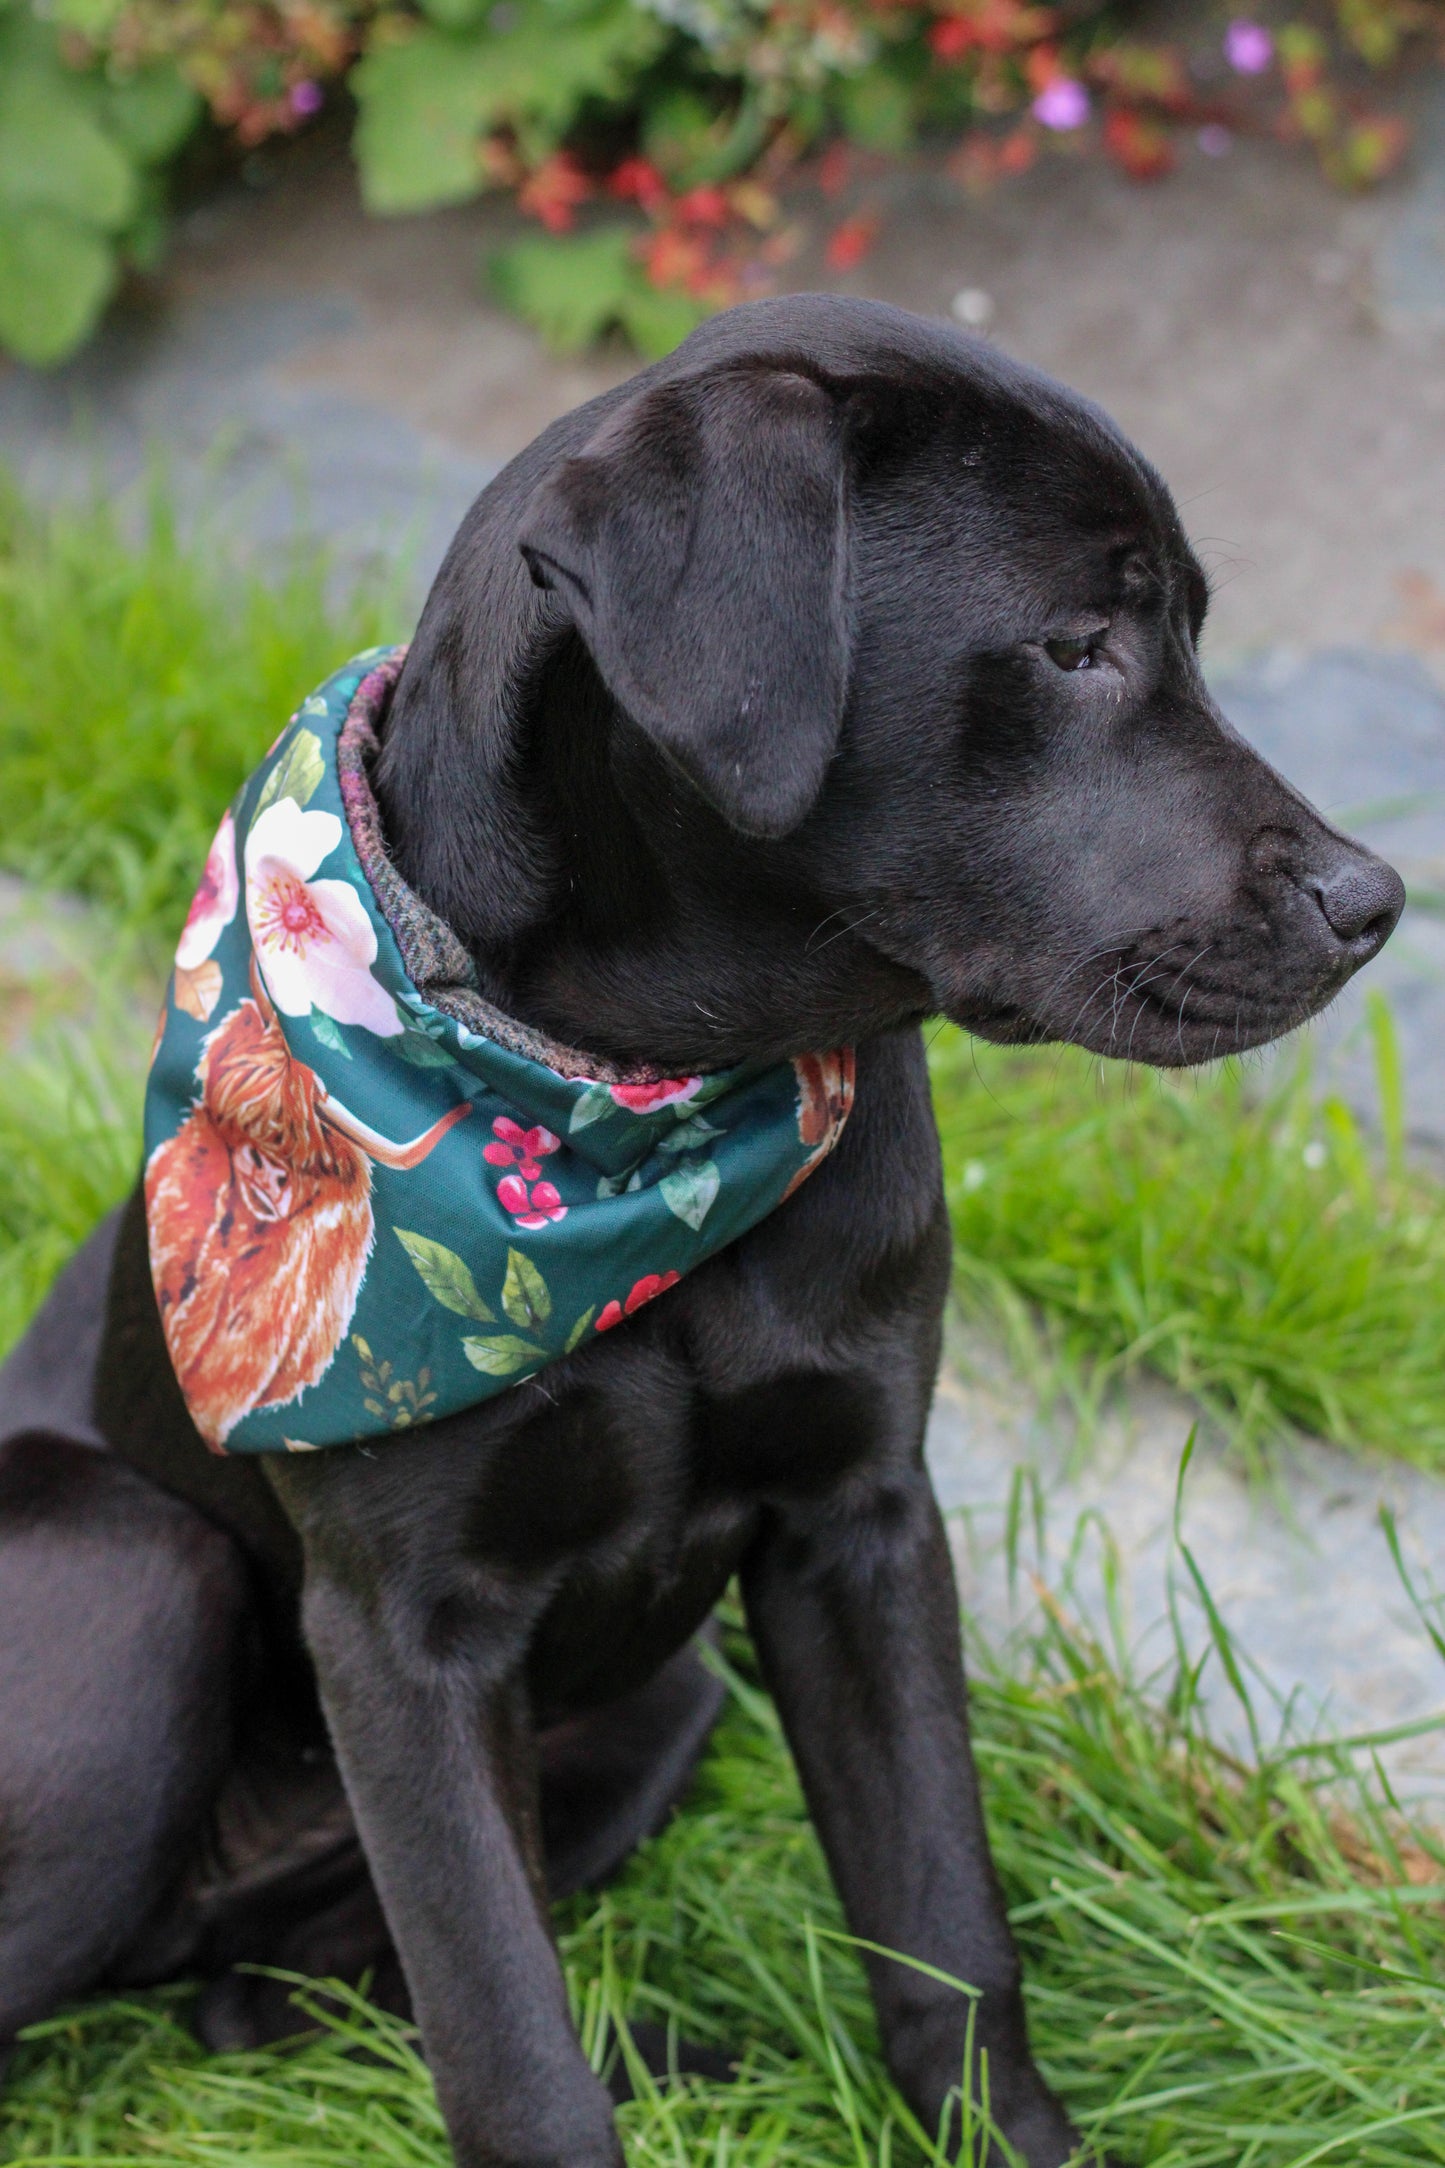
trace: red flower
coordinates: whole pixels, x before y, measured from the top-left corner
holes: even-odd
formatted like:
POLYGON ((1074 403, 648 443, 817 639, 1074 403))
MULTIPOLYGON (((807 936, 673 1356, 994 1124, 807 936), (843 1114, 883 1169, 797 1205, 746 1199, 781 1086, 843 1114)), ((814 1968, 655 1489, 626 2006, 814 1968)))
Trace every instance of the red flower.
POLYGON ((871 251, 881 226, 881 220, 872 214, 856 214, 840 223, 832 235, 826 247, 826 260, 830 268, 837 271, 845 271, 854 267, 871 251))
POLYGON ((852 161, 848 147, 841 142, 834 142, 824 153, 818 166, 818 183, 824 194, 833 197, 842 193, 849 181, 852 161))
POLYGON ((488 1143, 483 1150, 484 1160, 493 1165, 517 1168, 527 1182, 535 1181, 541 1174, 540 1159, 560 1149, 560 1139, 541 1125, 525 1131, 514 1121, 504 1116, 493 1121, 494 1137, 500 1141, 488 1143))
POLYGON ((497 1196, 506 1210, 513 1215, 519 1227, 530 1230, 540 1229, 550 1222, 557 1222, 566 1216, 567 1207, 562 1204, 559 1192, 550 1182, 538 1181, 529 1190, 527 1184, 519 1175, 509 1174, 498 1183, 497 1196))
POLYGON ((1117 108, 1108 113, 1104 121, 1103 140, 1106 152, 1134 180, 1158 179, 1171 170, 1175 162, 1173 147, 1163 128, 1132 110, 1117 108))
POLYGON ((928 44, 937 58, 946 61, 956 61, 980 42, 978 30, 974 22, 965 16, 950 15, 939 18, 928 30, 928 44))
POLYGON ((640 156, 632 156, 622 160, 613 170, 606 182, 608 193, 623 200, 635 201, 645 212, 656 212, 667 200, 667 186, 661 175, 651 162, 640 156))
POLYGON ((609 1330, 635 1311, 678 1282, 680 1275, 676 1270, 661 1275, 653 1274, 645 1275, 636 1282, 623 1303, 612 1300, 607 1303, 596 1321, 595 1330, 600 1332, 609 1330))
POLYGON ((699 234, 684 234, 676 225, 668 225, 649 236, 641 246, 640 253, 649 282, 662 291, 678 286, 693 292, 708 279, 712 269, 708 244, 699 234))
POLYGON ((575 223, 576 206, 592 194, 592 183, 569 153, 561 152, 546 159, 532 174, 518 192, 517 201, 522 210, 536 216, 548 230, 555 233, 567 230, 575 223))
POLYGON ((730 214, 729 202, 720 188, 707 185, 696 187, 679 198, 675 206, 676 216, 680 222, 719 229, 727 225, 730 214))
POLYGON ((703 1081, 700 1077, 658 1080, 652 1083, 609 1086, 609 1092, 615 1103, 635 1113, 646 1113, 687 1100, 695 1094, 703 1081))

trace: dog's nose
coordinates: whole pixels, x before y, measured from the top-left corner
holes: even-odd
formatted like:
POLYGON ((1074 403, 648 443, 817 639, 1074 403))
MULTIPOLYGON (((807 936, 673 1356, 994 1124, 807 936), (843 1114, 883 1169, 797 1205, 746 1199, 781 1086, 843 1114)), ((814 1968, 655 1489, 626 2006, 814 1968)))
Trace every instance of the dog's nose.
POLYGON ((1394 868, 1372 854, 1355 849, 1328 870, 1301 875, 1299 884, 1314 896, 1328 927, 1360 964, 1374 956, 1393 932, 1406 901, 1404 883, 1394 868))

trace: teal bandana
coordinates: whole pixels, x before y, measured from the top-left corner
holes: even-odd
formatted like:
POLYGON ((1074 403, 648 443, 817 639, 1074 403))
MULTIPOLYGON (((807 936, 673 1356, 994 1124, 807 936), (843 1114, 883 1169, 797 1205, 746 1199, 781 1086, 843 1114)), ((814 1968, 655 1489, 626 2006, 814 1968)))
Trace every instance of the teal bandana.
POLYGON ((463 945, 410 891, 388 859, 368 772, 404 648, 359 656, 307 700, 238 795, 216 838, 179 944, 146 1092, 145 1185, 152 1275, 171 1359, 195 1424, 215 1452, 309 1450, 408 1428, 483 1401, 605 1333, 773 1211, 834 1146, 852 1102, 852 1050, 692 1077, 623 1074, 548 1041, 486 1003, 463 945))

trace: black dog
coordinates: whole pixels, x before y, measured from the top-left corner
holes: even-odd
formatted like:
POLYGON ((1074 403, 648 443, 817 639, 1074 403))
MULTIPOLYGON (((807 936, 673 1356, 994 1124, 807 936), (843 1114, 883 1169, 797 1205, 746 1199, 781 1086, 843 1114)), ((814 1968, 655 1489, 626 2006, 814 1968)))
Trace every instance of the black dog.
MULTIPOLYGON (((217 1462, 191 1428, 165 1355, 135 1201, 80 1254, 0 1382, 0 2040, 87 1988, 199 1972, 207 2038, 239 2045, 295 2028, 280 1988, 231 1968, 246 1960, 378 1977, 379 1992, 414 2008, 459 2163, 597 2168, 620 2159, 609 2100, 570 2031, 546 1894, 608 1873, 681 1792, 717 1707, 691 1643, 734 1573, 854 1932, 976 1986, 995 2115, 1031 2168, 1064 2162, 1077 2142, 1029 2056, 1017 1964, 979 1814, 947 1541, 921 1458, 950 1254, 918 1021, 939 1012, 993 1041, 1064 1040, 1158 1064, 1188 1064, 1266 1041, 1316 1012, 1387 939, 1404 901, 1397 875, 1326 824, 1218 715, 1195 660, 1207 589, 1163 484, 1099 411, 973 340, 880 306, 803 297, 736 309, 634 380, 553 426, 477 501, 439 575, 391 707, 376 785, 400 870, 465 939, 496 1005, 610 1061, 683 1073, 857 1042, 857 1106, 834 1157, 774 1215, 616 1332, 496 1400, 383 1448, 217 1462)), ((889 2068, 928 2126, 960 2081, 968 2001, 921 1970, 868 1960, 889 2068)))

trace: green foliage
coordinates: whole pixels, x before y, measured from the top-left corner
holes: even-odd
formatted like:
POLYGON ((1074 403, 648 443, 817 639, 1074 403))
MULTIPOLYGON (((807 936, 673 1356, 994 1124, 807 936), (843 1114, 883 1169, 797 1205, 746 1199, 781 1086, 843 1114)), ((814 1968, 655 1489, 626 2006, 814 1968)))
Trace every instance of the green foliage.
POLYGON ((54 30, 21 7, 0 12, 0 344, 25 361, 44 364, 63 358, 88 334, 113 289, 124 259, 151 248, 153 199, 148 172, 170 156, 193 125, 201 101, 168 63, 109 82, 64 66, 54 30))
MULTIPOLYGON (((42 364, 62 358, 89 332, 124 266, 156 262, 165 236, 163 172, 206 106, 235 151, 301 128, 343 81, 357 103, 354 149, 366 204, 380 214, 412 214, 505 188, 550 235, 501 259, 496 289, 564 348, 614 331, 653 356, 708 311, 765 288, 800 245, 810 206, 782 199, 782 186, 814 152, 851 143, 873 158, 956 147, 944 170, 976 187, 1022 171, 1053 139, 1033 108, 1040 85, 1069 76, 1096 119, 1069 133, 1141 179, 1168 171, 1179 132, 1223 120, 1249 134, 1275 125, 1310 148, 1338 185, 1364 188, 1388 175, 1404 155, 1409 134, 1400 115, 1368 108, 1347 75, 1428 52, 1445 0, 1323 0, 1275 26, 1274 58, 1253 82, 1220 84, 1214 47, 1223 18, 1199 20, 1187 51, 1129 36, 1125 14, 1092 0, 1056 10, 1020 0, 555 0, 0 0, 0 346, 42 364), (578 204, 612 196, 637 206, 638 255, 615 239, 567 242, 578 204)), ((856 265, 879 222, 877 185, 845 160, 827 182, 853 195, 830 212, 832 269, 856 265)))
POLYGON ((98 500, 82 508, 32 512, 0 478, 0 775, 4 776, 6 816, 0 835, 0 864, 101 900, 143 931, 170 940, 182 922, 214 826, 235 789, 298 703, 338 663, 396 627, 378 592, 363 588, 333 606, 326 555, 308 544, 276 576, 256 570, 240 553, 198 552, 178 530, 163 489, 126 508, 98 500))
POLYGON ((1036 1370, 1050 1345, 1069 1376, 1092 1368, 1095 1384, 1142 1366, 1158 1371, 1217 1410, 1247 1446, 1297 1425, 1351 1447, 1393 1453, 1439 1468, 1445 1456, 1445 1188, 1404 1163, 1398 1061, 1386 1013, 1373 1016, 1387 1149, 1383 1172, 1345 1105, 1315 1096, 1306 1066, 1261 1092, 1231 1068, 1178 1080, 1112 1066, 1069 1052, 1002 1054, 945 1031, 932 1049, 935 1101, 944 1143, 959 1299, 1003 1321, 1036 1370))
POLYGON ((620 331, 646 360, 665 356, 703 317, 706 308, 681 292, 660 290, 649 282, 636 256, 633 234, 627 227, 615 223, 575 236, 526 238, 491 256, 490 282, 499 299, 530 324, 559 352, 578 352, 613 330, 620 331))
POLYGON ((557 148, 588 99, 618 100, 658 50, 665 34, 657 18, 626 0, 506 0, 506 10, 494 9, 487 27, 464 33, 429 27, 369 51, 350 79, 360 108, 355 143, 364 197, 370 209, 391 215, 472 199, 488 184, 483 142, 490 131, 506 125, 531 163, 557 148))
POLYGON ((19 1335, 59 1269, 100 1218, 133 1185, 140 1156, 140 1081, 152 1019, 118 992, 104 1003, 99 1028, 81 1038, 56 1022, 46 1027, 25 1055, 6 1048, 0 1061, 0 1359, 19 1335))

